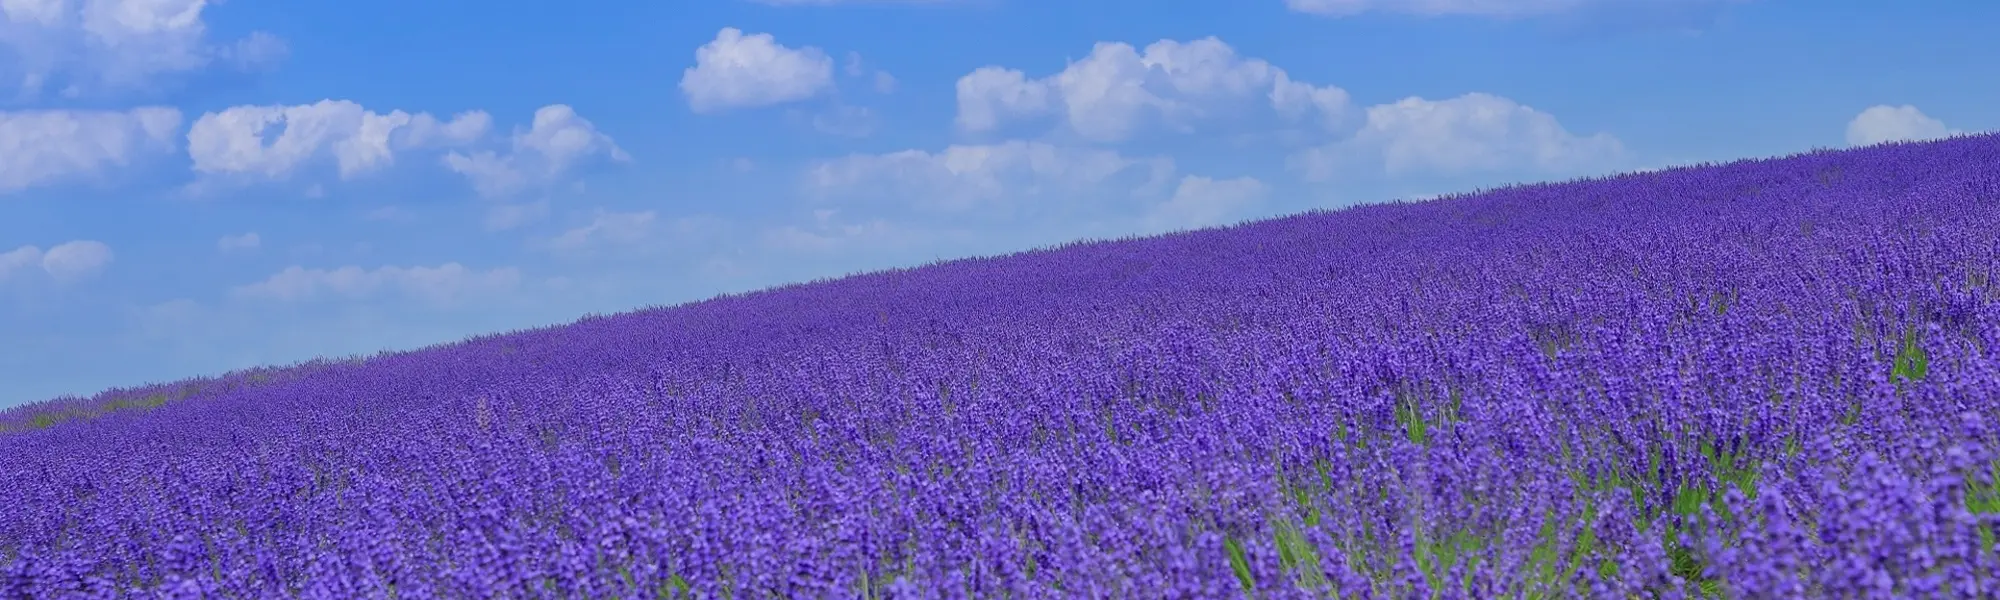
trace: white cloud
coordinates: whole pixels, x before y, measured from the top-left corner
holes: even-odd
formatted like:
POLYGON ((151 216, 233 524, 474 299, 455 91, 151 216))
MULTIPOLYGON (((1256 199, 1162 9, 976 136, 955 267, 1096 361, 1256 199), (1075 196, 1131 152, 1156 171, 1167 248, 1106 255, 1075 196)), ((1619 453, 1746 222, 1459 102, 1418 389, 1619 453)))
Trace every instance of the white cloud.
POLYGON ((1851 146, 1863 146, 1895 141, 1916 141, 1949 137, 1963 132, 1948 127, 1941 121, 1926 115, 1912 105, 1891 106, 1887 105, 1877 105, 1865 109, 1849 122, 1846 129, 1846 141, 1851 146))
POLYGON ((16 248, 0 254, 0 282, 4 282, 12 278, 15 273, 39 265, 43 253, 39 247, 30 245, 16 248))
POLYGON ((1325 129, 1335 129, 1341 126, 1351 109, 1351 96, 1344 90, 1334 86, 1318 86, 1293 80, 1285 73, 1281 71, 1275 74, 1269 97, 1273 107, 1280 115, 1292 120, 1300 120, 1316 116, 1325 129))
POLYGON ((573 169, 592 158, 605 158, 622 163, 631 159, 608 135, 597 130, 591 122, 581 117, 569 105, 555 104, 538 109, 529 128, 514 132, 508 153, 480 151, 469 154, 453 152, 443 158, 446 167, 466 177, 481 195, 489 197, 507 196, 529 188, 557 183, 573 169))
POLYGON ((775 105, 811 98, 833 87, 833 60, 823 51, 812 46, 794 49, 778 44, 773 36, 765 33, 746 35, 738 29, 726 27, 720 30, 715 39, 695 50, 696 65, 685 70, 679 85, 692 111, 700 113, 775 105))
POLYGON ((1046 81, 1028 79, 1022 71, 997 67, 982 67, 959 79, 956 84, 958 109, 956 120, 959 127, 968 131, 987 131, 997 127, 1004 116, 1038 115, 1051 109, 1053 93, 1046 81))
POLYGON ((451 153, 444 157, 443 164, 449 169, 467 178, 480 194, 490 197, 504 196, 527 186, 526 174, 514 168, 506 158, 493 151, 480 151, 472 154, 451 153))
POLYGON ((95 276, 103 271, 114 259, 114 254, 107 244, 89 240, 77 240, 60 244, 45 250, 33 245, 22 246, 0 254, 0 282, 4 282, 14 277, 16 273, 38 266, 58 283, 72 283, 95 276))
POLYGON ((478 139, 490 126, 490 116, 478 111, 462 113, 445 123, 426 113, 410 114, 396 109, 386 114, 373 112, 352 101, 331 99, 304 105, 244 105, 202 115, 188 130, 188 150, 195 172, 210 175, 246 175, 272 180, 284 180, 304 163, 331 153, 342 179, 349 179, 393 164, 397 151, 433 146, 462 146, 478 139), (280 128, 275 137, 270 135, 272 128, 280 128))
POLYGON ((1254 178, 1246 177, 1220 180, 1199 176, 1185 176, 1181 180, 1172 197, 1166 202, 1154 208, 1142 221, 1142 227, 1149 232, 1158 232, 1205 227, 1226 224, 1245 215, 1248 209, 1269 193, 1269 186, 1254 178))
POLYGON ((1033 80, 1018 70, 983 66, 957 82, 958 126, 968 132, 989 131, 1007 120, 1057 115, 1070 129, 1088 140, 1106 142, 1128 139, 1144 126, 1155 122, 1185 132, 1196 122, 1244 113, 1254 102, 1265 101, 1287 118, 1298 119, 1314 114, 1329 122, 1337 122, 1346 110, 1347 93, 1339 88, 1314 86, 1293 81, 1284 71, 1260 59, 1246 59, 1215 37, 1189 41, 1161 40, 1147 46, 1143 52, 1126 43, 1099 42, 1086 58, 1072 63, 1058 74, 1033 80))
POLYGON ((1415 97, 1367 108, 1365 124, 1353 138, 1294 154, 1290 162, 1309 179, 1323 180, 1350 164, 1379 162, 1390 176, 1418 173, 1456 174, 1526 169, 1548 172, 1581 172, 1610 165, 1623 156, 1623 145, 1609 134, 1575 135, 1565 129, 1553 116, 1505 98, 1482 93, 1473 93, 1446 100, 1433 101, 1415 97))
POLYGON ((284 41, 266 32, 253 32, 241 40, 219 45, 210 42, 202 12, 211 2, 204 0, 10 0, 0 3, 0 44, 13 59, 10 71, 18 72, 22 91, 35 96, 54 84, 66 95, 144 87, 159 76, 200 70, 219 60, 241 68, 263 68, 285 57, 284 41))
POLYGON ((936 153, 912 149, 885 154, 857 155, 816 163, 807 172, 808 186, 823 193, 878 196, 886 192, 895 193, 929 209, 956 212, 1045 195, 1092 191, 1127 174, 1143 174, 1145 179, 1136 186, 1140 190, 1163 185, 1175 170, 1172 161, 1166 158, 1132 159, 1111 151, 1058 146, 1039 142, 1012 141, 993 145, 954 145, 936 153))
POLYGON ((242 234, 234 235, 226 235, 220 238, 217 243, 218 249, 225 252, 257 249, 261 244, 261 238, 255 231, 242 234))
POLYGON ((876 71, 873 76, 874 82, 874 87, 877 92, 883 94, 889 94, 894 92, 897 86, 897 80, 890 73, 883 71, 876 71))
POLYGON ((127 165, 141 152, 166 153, 174 148, 174 135, 180 126, 181 114, 174 108, 148 107, 124 111, 53 110, 0 112, 0 193, 14 192, 30 187, 100 173, 107 168, 127 165))
POLYGON ((1528 169, 1550 172, 1586 172, 1614 164, 1624 153, 1619 141, 1606 134, 1578 135, 1565 130, 1553 116, 1497 96, 1477 93, 1440 101, 1413 98, 1358 110, 1349 94, 1339 87, 1302 82, 1264 60, 1244 57, 1214 36, 1186 42, 1162 40, 1140 49, 1124 43, 1100 42, 1084 57, 1051 76, 1033 78, 1018 70, 994 66, 979 68, 957 81, 957 127, 965 132, 991 132, 1009 121, 1052 117, 1084 141, 1120 142, 1157 128, 1189 133, 1198 126, 1251 115, 1259 108, 1289 123, 1311 122, 1319 132, 1289 129, 1274 137, 1324 135, 1335 141, 1294 154, 1291 163, 1310 179, 1325 179, 1353 163, 1374 163, 1391 176, 1422 172, 1451 174, 1528 169))
POLYGON ((548 241, 548 248, 558 251, 579 251, 597 245, 629 245, 643 241, 652 233, 656 216, 654 211, 645 211, 621 213, 598 210, 588 224, 567 230, 548 241))
POLYGON ((477 110, 456 113, 449 121, 440 120, 428 113, 418 113, 410 118, 406 126, 400 129, 404 144, 413 147, 456 147, 470 144, 484 137, 492 128, 493 122, 489 113, 477 110))
POLYGON ((542 159, 544 168, 553 171, 563 171, 583 158, 599 154, 605 154, 617 160, 627 160, 625 153, 614 144, 608 136, 597 131, 592 123, 582 118, 568 105, 557 104, 545 106, 537 110, 528 131, 516 133, 513 143, 516 153, 532 153, 542 159))
POLYGON ((60 282, 71 282, 91 277, 102 271, 114 258, 113 252, 108 245, 97 241, 79 240, 64 243, 48 249, 42 256, 43 269, 60 282))
POLYGON ((232 293, 239 298, 284 301, 305 301, 329 297, 349 299, 367 299, 392 294, 440 305, 453 304, 465 299, 514 289, 521 282, 521 273, 516 268, 504 267, 481 271, 470 269, 454 261, 435 267, 410 267, 386 266, 370 269, 350 265, 332 269, 308 269, 294 264, 260 282, 233 288, 232 293))

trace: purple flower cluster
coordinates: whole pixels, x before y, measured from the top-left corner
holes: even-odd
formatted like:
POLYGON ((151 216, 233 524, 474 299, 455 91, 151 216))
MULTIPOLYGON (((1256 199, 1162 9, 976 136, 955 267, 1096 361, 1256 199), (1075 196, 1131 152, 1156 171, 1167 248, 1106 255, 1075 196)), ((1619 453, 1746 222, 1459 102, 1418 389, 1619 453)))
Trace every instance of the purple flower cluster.
POLYGON ((62 400, 0 414, 0 598, 211 597, 1402 598, 1999 597, 2000 424, 2000 136, 1971 136, 1494 191, 1414 204, 1377 205, 1152 238, 1100 242, 807 284, 424 349, 62 400))

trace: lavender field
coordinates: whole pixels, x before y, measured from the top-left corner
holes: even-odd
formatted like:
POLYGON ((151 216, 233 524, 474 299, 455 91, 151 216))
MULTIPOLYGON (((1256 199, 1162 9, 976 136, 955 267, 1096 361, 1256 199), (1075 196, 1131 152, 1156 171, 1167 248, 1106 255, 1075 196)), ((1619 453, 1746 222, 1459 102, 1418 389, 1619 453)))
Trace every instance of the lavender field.
POLYGON ((1801 598, 2000 597, 2000 454, 2000 136, 1983 135, 1514 188, 1411 204, 1376 205, 1152 238, 1109 241, 806 284, 396 354, 254 371, 26 406, 0 415, 0 597, 321 598, 1801 598))

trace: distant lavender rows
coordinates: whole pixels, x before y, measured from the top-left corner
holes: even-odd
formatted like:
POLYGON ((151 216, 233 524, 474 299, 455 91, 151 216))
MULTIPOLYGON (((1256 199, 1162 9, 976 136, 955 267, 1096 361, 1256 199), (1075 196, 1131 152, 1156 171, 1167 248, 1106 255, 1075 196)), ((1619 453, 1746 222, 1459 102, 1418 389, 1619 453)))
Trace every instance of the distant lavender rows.
POLYGON ((1978 136, 1507 190, 1417 204, 1374 206, 1203 231, 866 275, 392 355, 73 399, 0 416, 0 597, 12 597, 1128 597, 1993 597, 2000 594, 2000 555, 1994 547, 2000 461, 2000 136, 1978 136))

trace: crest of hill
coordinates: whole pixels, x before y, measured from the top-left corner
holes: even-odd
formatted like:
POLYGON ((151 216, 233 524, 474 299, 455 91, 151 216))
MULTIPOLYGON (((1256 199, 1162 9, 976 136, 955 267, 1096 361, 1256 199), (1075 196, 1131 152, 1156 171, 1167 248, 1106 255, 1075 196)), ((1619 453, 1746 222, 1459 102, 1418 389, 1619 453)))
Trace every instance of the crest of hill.
MULTIPOLYGON (((588 352, 607 370, 634 369, 659 360, 733 365, 771 363, 759 333, 825 334, 824 343, 865 343, 866 324, 936 323, 940 316, 899 310, 915 306, 977 306, 996 322, 1010 315, 1042 315, 1051 307, 1034 302, 1088 302, 1096 292, 1161 284, 1185 261, 1234 261, 1255 269, 1260 255, 1303 244, 1357 260, 1416 252, 1477 251, 1539 240, 1586 224, 1608 222, 1670 222, 1703 218, 1725 204, 1801 202, 1800 186, 1814 186, 1815 194, 1839 199, 1848 170, 1863 164, 1909 193, 1924 193, 1926 182, 1954 169, 1996 169, 2000 135, 1988 133, 1923 142, 1899 142, 1854 149, 1818 149, 1788 156, 1702 164, 1557 182, 1523 184, 1417 201, 1400 201, 1309 212, 1228 226, 1145 237, 1077 241, 1002 255, 959 259, 790 284, 670 306, 647 307, 613 315, 587 315, 572 323, 484 335, 418 349, 243 370, 220 375, 53 399, 0 411, 0 431, 46 428, 56 423, 134 412, 187 400, 215 400, 255 391, 276 394, 303 386, 324 387, 378 366, 419 364, 443 357, 481 357, 508 365, 432 365, 439 378, 459 373, 493 373, 495 368, 531 369, 587 345, 605 349, 636 342, 629 337, 671 335, 685 338, 670 351, 649 356, 619 357, 617 352, 588 352)), ((1984 197, 2000 198, 2000 190, 1983 190, 1984 197)))

